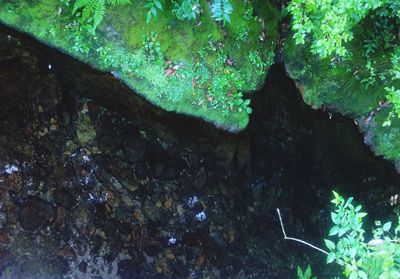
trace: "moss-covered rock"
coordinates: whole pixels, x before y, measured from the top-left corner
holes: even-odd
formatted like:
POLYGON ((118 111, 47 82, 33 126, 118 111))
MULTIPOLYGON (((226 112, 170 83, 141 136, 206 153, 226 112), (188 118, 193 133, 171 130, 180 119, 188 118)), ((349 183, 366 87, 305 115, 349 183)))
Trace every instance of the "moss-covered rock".
MULTIPOLYGON (((400 158, 400 119, 392 119, 390 127, 383 125, 388 118, 391 107, 386 101, 387 92, 385 88, 390 82, 381 74, 391 67, 391 55, 396 49, 378 50, 371 59, 366 58, 363 47, 363 43, 371 35, 365 30, 370 30, 367 20, 354 30, 354 39, 347 47, 353 55, 352 59, 344 61, 336 61, 332 59, 321 59, 316 55, 311 54, 309 44, 301 45, 296 45, 292 33, 286 38, 283 57, 287 71, 296 82, 303 96, 305 102, 315 108, 331 109, 344 115, 353 118, 365 137, 365 143, 369 144, 376 154, 398 162, 400 158), (370 60, 374 61, 374 70, 368 69, 367 65, 370 60), (371 83, 371 77, 376 79, 371 83)), ((392 82, 389 84, 398 86, 399 82, 392 82)))
POLYGON ((231 0, 234 8, 231 18, 232 24, 221 25, 212 19, 207 0, 200 0, 203 11, 197 21, 180 21, 171 12, 171 7, 166 6, 163 11, 159 11, 157 17, 146 23, 145 0, 135 0, 134 5, 108 6, 103 20, 94 32, 76 22, 76 15, 73 15, 70 1, 50 0, 31 1, 30 0, 0 2, 0 22, 29 34, 43 42, 75 57, 98 69, 111 72, 136 92, 164 110, 177 112, 202 118, 228 130, 241 130, 247 125, 249 109, 245 110, 249 101, 244 101, 241 93, 250 92, 259 87, 264 80, 267 70, 272 63, 274 51, 278 37, 279 11, 268 1, 255 0, 251 1, 231 0))

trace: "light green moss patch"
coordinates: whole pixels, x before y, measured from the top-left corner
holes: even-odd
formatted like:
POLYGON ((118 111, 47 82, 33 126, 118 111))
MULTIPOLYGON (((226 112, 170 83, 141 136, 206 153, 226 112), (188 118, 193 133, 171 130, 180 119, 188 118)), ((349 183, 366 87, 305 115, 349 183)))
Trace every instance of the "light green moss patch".
POLYGON ((235 131, 245 128, 249 118, 245 108, 247 103, 239 92, 251 92, 262 84, 272 59, 278 36, 279 12, 267 1, 251 1, 233 0, 234 11, 231 16, 232 24, 222 27, 213 20, 206 0, 200 0, 204 11, 197 22, 181 21, 175 18, 170 12, 170 7, 166 6, 149 24, 145 23, 146 11, 143 7, 146 0, 135 0, 133 5, 108 7, 103 20, 94 34, 75 23, 71 12, 73 7, 67 7, 58 0, 51 0, 0 2, 0 22, 32 35, 47 44, 55 47, 99 69, 112 72, 136 92, 144 97, 149 101, 165 110, 199 117, 226 129, 235 131), (153 33, 154 40, 159 42, 163 59, 149 58, 150 54, 142 47, 145 38, 150 39, 153 33), (254 5, 254 14, 265 17, 264 22, 245 16, 254 5), (256 64, 249 56, 251 51, 259 56, 263 62, 261 66, 256 64), (237 39, 242 29, 248 29, 248 37, 242 41, 237 39), (221 80, 225 85, 219 85, 213 80, 221 80), (201 59, 200 53, 205 54, 205 59, 201 59), (227 65, 228 58, 234 65, 227 65), (170 71, 173 65, 176 69, 170 71))

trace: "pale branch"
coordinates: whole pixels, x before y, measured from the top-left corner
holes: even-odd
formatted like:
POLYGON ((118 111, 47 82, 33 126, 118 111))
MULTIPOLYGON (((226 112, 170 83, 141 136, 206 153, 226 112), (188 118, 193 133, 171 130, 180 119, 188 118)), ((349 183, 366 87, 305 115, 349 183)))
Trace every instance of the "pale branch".
POLYGON ((279 219, 281 226, 285 241, 286 240, 290 240, 298 242, 308 246, 318 251, 327 255, 329 253, 324 250, 311 244, 299 239, 290 237, 287 236, 285 231, 282 219, 279 208, 277 208, 277 212, 279 217, 279 219))

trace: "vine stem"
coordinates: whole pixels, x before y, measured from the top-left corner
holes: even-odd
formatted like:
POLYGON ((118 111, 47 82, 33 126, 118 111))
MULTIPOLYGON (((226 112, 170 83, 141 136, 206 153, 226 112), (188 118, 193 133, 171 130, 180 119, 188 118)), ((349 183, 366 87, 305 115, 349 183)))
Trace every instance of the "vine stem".
POLYGON ((284 237, 285 240, 290 240, 298 242, 310 247, 318 251, 327 255, 328 255, 328 252, 318 247, 311 244, 300 239, 295 238, 291 237, 288 237, 286 234, 282 219, 279 208, 277 208, 277 212, 278 214, 281 227, 284 237))

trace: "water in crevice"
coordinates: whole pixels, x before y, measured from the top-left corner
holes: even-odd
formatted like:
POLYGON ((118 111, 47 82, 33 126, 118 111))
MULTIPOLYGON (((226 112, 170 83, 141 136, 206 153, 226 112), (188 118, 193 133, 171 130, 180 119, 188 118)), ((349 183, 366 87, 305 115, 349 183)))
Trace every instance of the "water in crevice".
POLYGON ((357 128, 351 120, 339 116, 312 110, 303 103, 293 83, 286 75, 282 65, 272 66, 265 87, 256 92, 252 101, 253 111, 249 127, 240 134, 234 135, 221 131, 202 121, 161 111, 134 95, 110 75, 95 71, 89 67, 8 29, 2 29, 0 36, 0 223, 0 267, 4 278, 116 278, 295 278, 295 266, 309 263, 323 279, 331 270, 323 270, 324 257, 302 245, 284 241, 276 213, 277 206, 281 209, 288 234, 322 246, 329 227, 331 191, 333 189, 362 203, 372 218, 390 215, 393 210, 388 203, 391 194, 396 194, 399 177, 390 163, 374 156, 364 144, 357 128))

